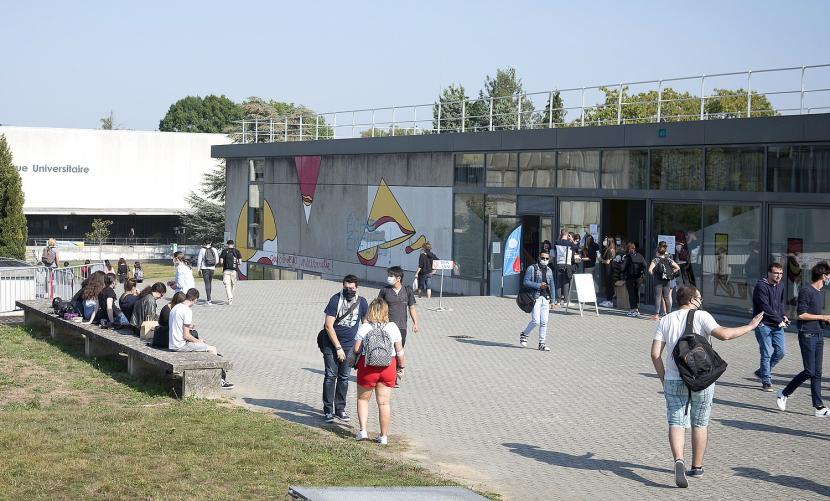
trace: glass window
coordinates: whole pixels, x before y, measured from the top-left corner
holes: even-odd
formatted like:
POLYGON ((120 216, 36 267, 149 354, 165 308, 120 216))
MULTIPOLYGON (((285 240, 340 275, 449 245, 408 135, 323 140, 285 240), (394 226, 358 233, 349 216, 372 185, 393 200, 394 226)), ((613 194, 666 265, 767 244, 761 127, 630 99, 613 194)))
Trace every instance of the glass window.
POLYGON ((706 303, 737 314, 743 314, 752 308, 752 291, 755 283, 762 275, 761 255, 759 246, 761 219, 761 208, 752 206, 722 205, 703 205, 703 241, 701 294, 705 297, 706 303))
POLYGON ((706 170, 705 189, 709 191, 761 191, 763 186, 763 148, 708 148, 706 154, 706 170))
MULTIPOLYGON (((786 287, 785 304, 787 315, 794 320, 799 288, 808 285, 810 281, 810 269, 820 261, 830 260, 830 233, 826 232, 827 222, 830 218, 830 209, 809 207, 773 207, 771 211, 769 236, 770 240, 770 262, 778 262, 784 266, 784 280, 786 287)), ((825 294, 824 314, 830 313, 830 294, 825 294)))
POLYGON ((264 181, 265 163, 265 159, 253 159, 249 161, 249 182, 264 181))
POLYGON ((557 186, 561 188, 597 188, 597 180, 599 169, 599 160, 600 156, 599 151, 560 151, 558 154, 558 167, 557 186))
POLYGON ((486 185, 492 187, 517 187, 517 153, 493 153, 486 155, 487 174, 486 185))
POLYGON ((591 233, 591 225, 595 225, 595 233, 593 236, 596 242, 598 238, 600 218, 600 202, 596 201, 570 200, 562 200, 560 203, 560 227, 570 232, 573 232, 580 236, 580 240, 583 241, 586 235, 591 233))
POLYGON ((602 152, 602 189, 648 189, 646 179, 648 154, 646 150, 610 150, 602 152))
POLYGON ((702 190, 701 181, 703 149, 656 149, 651 151, 651 188, 667 190, 702 190))
MULTIPOLYGON (((657 243, 662 235, 675 237, 675 251, 673 256, 680 267, 680 276, 677 281, 678 285, 689 284, 701 288, 701 266, 702 261, 701 248, 703 235, 700 229, 702 213, 700 204, 666 203, 653 203, 653 216, 654 222, 652 248, 643 250, 642 254, 649 260, 654 256, 657 243)), ((646 297, 653 297, 650 291, 646 297)))
POLYGON ((460 275, 465 278, 481 278, 484 264, 485 203, 483 195, 463 194, 455 194, 454 199, 453 256, 459 268, 460 275))
POLYGON ((249 161, 249 182, 248 207, 247 247, 253 249, 260 249, 263 241, 264 225, 263 226, 264 210, 264 183, 265 163, 264 159, 253 159, 249 161))
POLYGON ((519 154, 519 186, 524 187, 549 188, 555 187, 555 152, 528 152, 519 154))
POLYGON ((501 216, 510 215, 516 215, 517 198, 515 195, 501 194, 488 194, 486 200, 485 213, 488 215, 497 215, 501 216))
POLYGON ((473 185, 478 186, 484 184, 484 170, 485 154, 456 154, 455 159, 454 182, 456 186, 463 185, 473 185))
POLYGON ((769 147, 768 152, 768 180, 767 187, 768 191, 785 192, 824 193, 830 192, 830 146, 784 146, 780 147, 769 147))

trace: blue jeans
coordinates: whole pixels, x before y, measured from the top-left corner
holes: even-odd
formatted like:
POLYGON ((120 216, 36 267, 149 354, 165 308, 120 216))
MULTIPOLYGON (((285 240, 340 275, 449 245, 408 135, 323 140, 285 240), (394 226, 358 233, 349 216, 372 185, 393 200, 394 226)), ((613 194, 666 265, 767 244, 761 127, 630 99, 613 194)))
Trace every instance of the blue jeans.
POLYGON ((817 408, 823 405, 821 397, 821 386, 824 339, 822 333, 810 333, 798 332, 799 347, 801 352, 804 370, 795 376, 783 391, 784 396, 789 396, 807 379, 811 379, 811 394, 813 406, 817 408))
POLYGON ((340 413, 345 411, 349 379, 354 361, 353 355, 351 347, 343 346, 346 354, 346 359, 342 362, 338 361, 334 347, 329 343, 324 348, 323 353, 325 368, 325 373, 323 385, 323 409, 324 413, 340 413))
POLYGON ((764 383, 771 383, 771 370, 785 355, 785 350, 784 329, 780 327, 774 328, 764 324, 760 324, 755 330, 756 339, 758 343, 760 352, 760 367, 757 374, 764 383))

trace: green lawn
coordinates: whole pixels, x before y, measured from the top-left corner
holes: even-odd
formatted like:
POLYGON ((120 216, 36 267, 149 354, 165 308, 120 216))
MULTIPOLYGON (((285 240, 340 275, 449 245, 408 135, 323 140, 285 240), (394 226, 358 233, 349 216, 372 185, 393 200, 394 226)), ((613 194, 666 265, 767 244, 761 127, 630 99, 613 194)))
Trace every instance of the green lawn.
POLYGON ((160 383, 132 380, 126 373, 126 363, 120 359, 84 359, 82 345, 57 345, 43 332, 0 325, 0 450, 0 497, 7 499, 117 498, 122 499, 173 498, 250 498, 283 497, 290 485, 343 485, 366 486, 411 485, 452 485, 448 482, 414 464, 393 460, 394 448, 379 453, 377 443, 356 443, 347 433, 334 427, 321 431, 218 401, 174 400, 160 383))

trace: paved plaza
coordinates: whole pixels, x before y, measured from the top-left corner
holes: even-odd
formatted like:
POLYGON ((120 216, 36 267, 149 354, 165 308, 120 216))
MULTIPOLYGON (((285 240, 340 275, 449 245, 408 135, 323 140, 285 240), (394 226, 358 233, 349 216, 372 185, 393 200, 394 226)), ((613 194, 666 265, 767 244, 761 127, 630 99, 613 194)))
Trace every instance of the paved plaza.
MULTIPOLYGON (((717 384, 703 479, 690 479, 689 489, 682 492, 674 487, 663 396, 648 355, 655 321, 629 318, 605 309, 600 316, 552 313, 548 334, 549 353, 517 347, 518 334, 528 320, 511 299, 488 297, 453 297, 442 302, 453 310, 436 312, 437 298, 418 302, 421 332, 408 336, 406 378, 393 395, 393 416, 390 443, 405 443, 405 456, 478 489, 501 493, 506 499, 667 499, 673 496, 702 499, 812 499, 830 496, 825 449, 830 441, 830 420, 813 417, 807 384, 790 397, 788 413, 775 408, 775 393, 764 393, 752 375, 759 358, 754 334, 714 345, 730 367, 717 384)), ((230 378, 237 386, 228 395, 292 421, 323 428, 341 428, 352 433, 356 420, 354 384, 350 387, 348 408, 353 420, 349 425, 324 425, 320 411, 323 361, 314 341, 323 321, 322 309, 340 284, 323 281, 247 281, 238 286, 234 305, 195 306, 194 320, 201 334, 236 363, 230 378)), ((777 390, 802 367, 795 335, 787 334, 787 356, 774 371, 773 384, 777 390)), ((376 407, 371 407, 373 416, 369 426, 370 437, 377 434, 376 407)), ((359 293, 371 299, 378 290, 363 286, 359 293)), ((214 299, 224 299, 224 290, 215 286, 214 299)), ((688 437, 686 457, 690 463, 691 450, 688 437)))

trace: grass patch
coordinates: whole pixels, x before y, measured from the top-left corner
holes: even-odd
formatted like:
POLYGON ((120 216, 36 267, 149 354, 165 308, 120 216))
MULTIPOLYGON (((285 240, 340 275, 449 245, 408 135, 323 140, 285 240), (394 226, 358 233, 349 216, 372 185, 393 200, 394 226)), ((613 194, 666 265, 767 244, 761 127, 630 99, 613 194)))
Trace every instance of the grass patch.
POLYGON ((0 432, 0 485, 4 485, 1 497, 9 499, 102 498, 242 498, 283 497, 290 485, 408 486, 453 484, 413 464, 396 461, 378 452, 376 444, 358 443, 330 432, 316 430, 217 401, 170 399, 165 384, 129 379, 123 359, 82 359, 82 346, 54 344, 45 333, 0 325, 0 413, 4 420, 0 432))

